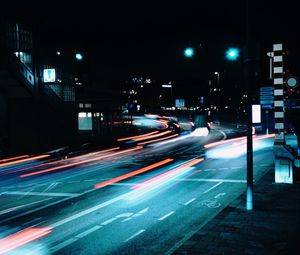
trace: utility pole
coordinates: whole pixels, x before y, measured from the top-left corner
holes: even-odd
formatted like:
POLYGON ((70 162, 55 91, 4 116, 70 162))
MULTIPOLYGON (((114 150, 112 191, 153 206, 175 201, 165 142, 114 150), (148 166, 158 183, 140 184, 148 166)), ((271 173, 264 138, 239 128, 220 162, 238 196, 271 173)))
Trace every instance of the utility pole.
POLYGON ((250 37, 252 31, 250 31, 251 19, 251 14, 249 6, 249 0, 246 0, 246 46, 244 60, 245 76, 245 80, 247 91, 247 178, 246 201, 246 210, 253 210, 253 147, 252 126, 252 90, 254 74, 253 65, 253 43, 250 37))

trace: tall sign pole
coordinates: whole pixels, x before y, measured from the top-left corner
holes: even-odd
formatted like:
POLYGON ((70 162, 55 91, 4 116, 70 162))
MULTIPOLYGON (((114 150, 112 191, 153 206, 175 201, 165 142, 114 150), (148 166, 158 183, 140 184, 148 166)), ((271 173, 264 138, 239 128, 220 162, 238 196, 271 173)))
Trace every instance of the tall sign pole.
POLYGON ((274 92, 274 110, 275 130, 275 134, 274 145, 284 145, 285 143, 284 128, 284 91, 283 86, 284 82, 283 61, 283 45, 281 44, 273 44, 273 70, 274 92))
POLYGON ((252 125, 252 90, 254 70, 253 65, 253 51, 254 47, 253 42, 251 38, 251 30, 250 32, 251 19, 250 21, 251 16, 249 2, 248 0, 246 2, 246 12, 247 10, 246 17, 247 21, 246 22, 246 46, 244 60, 245 76, 245 80, 247 91, 247 178, 246 201, 246 210, 253 210, 253 148, 252 125))

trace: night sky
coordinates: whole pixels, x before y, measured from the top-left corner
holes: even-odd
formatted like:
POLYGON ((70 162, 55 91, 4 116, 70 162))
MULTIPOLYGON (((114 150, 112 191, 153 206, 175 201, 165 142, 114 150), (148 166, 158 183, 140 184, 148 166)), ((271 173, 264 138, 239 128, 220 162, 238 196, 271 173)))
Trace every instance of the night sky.
MULTIPOLYGON (((172 81, 182 87, 200 90, 205 86, 215 71, 219 72, 224 85, 229 86, 242 83, 241 69, 242 63, 242 57, 237 63, 230 63, 224 58, 226 49, 232 45, 242 49, 246 41, 246 0, 234 1, 199 1, 190 1, 87 1, 64 3, 58 1, 28 5, 23 4, 17 8, 9 8, 5 15, 13 17, 19 17, 34 24, 43 42, 50 47, 71 51, 81 50, 89 61, 100 80, 110 79, 121 80, 134 76, 142 76, 164 81, 172 81), (189 46, 194 47, 196 55, 191 59, 183 57, 183 49, 189 46)), ((298 60, 299 56, 299 12, 294 1, 265 1, 249 0, 250 26, 251 36, 260 46, 259 59, 262 70, 262 83, 267 82, 268 70, 268 58, 266 53, 272 50, 272 43, 283 43, 285 49, 290 50, 289 67, 293 75, 300 76, 298 60)))

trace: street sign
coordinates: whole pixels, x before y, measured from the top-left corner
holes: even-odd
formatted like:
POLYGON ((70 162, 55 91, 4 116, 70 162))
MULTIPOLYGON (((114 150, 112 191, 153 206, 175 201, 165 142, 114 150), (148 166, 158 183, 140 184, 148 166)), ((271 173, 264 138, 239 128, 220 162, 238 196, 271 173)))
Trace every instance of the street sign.
POLYGON ((294 88, 298 86, 299 82, 297 77, 293 76, 289 76, 286 80, 285 82, 288 87, 290 88, 294 88))
POLYGON ((55 69, 44 69, 43 72, 43 79, 45 83, 48 82, 55 82, 56 78, 55 71, 55 69))
POLYGON ((274 87, 261 87, 260 90, 260 100, 261 108, 264 109, 269 109, 273 108, 274 100, 274 87))

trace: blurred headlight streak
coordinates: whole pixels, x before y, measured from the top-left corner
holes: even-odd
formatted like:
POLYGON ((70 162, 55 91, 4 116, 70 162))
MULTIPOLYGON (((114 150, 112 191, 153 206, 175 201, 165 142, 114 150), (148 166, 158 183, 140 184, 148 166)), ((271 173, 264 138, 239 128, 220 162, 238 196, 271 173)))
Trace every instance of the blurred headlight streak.
MULTIPOLYGON (((223 143, 223 145, 216 148, 213 148, 207 151, 206 154, 207 157, 216 159, 216 158, 220 159, 233 158, 237 158, 243 155, 246 155, 247 151, 247 141, 245 138, 244 140, 237 142, 232 143, 234 144, 228 144, 228 145, 223 143)), ((253 140, 253 150, 254 152, 271 146, 272 144, 269 140, 265 141, 263 140, 274 137, 274 133, 273 135, 264 135, 260 137, 255 137, 253 140)))
POLYGON ((183 175, 192 169, 192 165, 193 166, 199 163, 205 159, 202 158, 197 158, 185 163, 180 166, 176 167, 176 168, 164 173, 157 176, 139 184, 132 187, 133 191, 129 193, 127 197, 129 200, 133 200, 138 198, 146 194, 151 191, 160 187, 183 175))
POLYGON ((20 155, 22 156, 18 156, 9 158, 2 159, 1 158, 0 163, 2 163, 14 160, 25 158, 29 157, 29 155, 20 155))
POLYGON ((26 174, 20 175, 21 178, 27 177, 40 174, 57 170, 62 169, 68 167, 74 166, 86 163, 88 163, 102 159, 117 155, 132 151, 138 150, 143 148, 142 146, 138 146, 133 148, 125 150, 124 150, 117 152, 108 154, 90 159, 83 160, 78 162, 71 163, 55 167, 50 168, 43 170, 30 173, 26 174))
POLYGON ((4 254, 20 247, 28 243, 44 236, 50 233, 51 233, 52 229, 50 228, 29 228, 20 231, 16 233, 10 235, 2 239, 0 239, 0 254, 4 254))
POLYGON ((140 138, 144 138, 151 135, 158 133, 160 131, 153 131, 155 132, 151 132, 146 134, 134 136, 124 138, 120 138, 116 140, 118 141, 123 141, 127 140, 140 138))
POLYGON ((44 158, 49 157, 51 156, 49 154, 45 154, 45 155, 34 156, 29 158, 21 159, 14 161, 0 164, 0 167, 7 166, 15 164, 22 163, 30 161, 44 158))
POLYGON ((158 167, 168 163, 174 160, 175 159, 169 158, 164 160, 153 164, 140 169, 134 171, 111 179, 94 185, 94 188, 101 188, 114 183, 127 179, 136 175, 140 174, 158 167))
POLYGON ((156 139, 144 142, 141 142, 137 144, 139 145, 145 145, 146 144, 155 142, 164 140, 172 138, 177 136, 180 134, 173 134, 175 135, 171 135, 167 137, 156 139))

